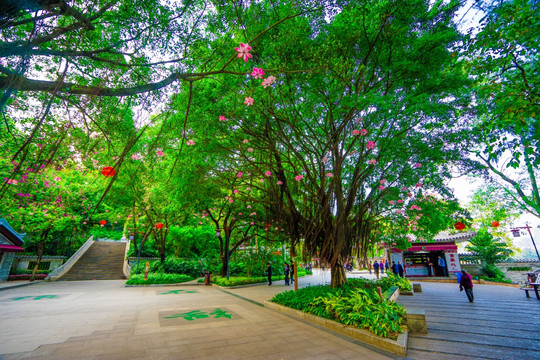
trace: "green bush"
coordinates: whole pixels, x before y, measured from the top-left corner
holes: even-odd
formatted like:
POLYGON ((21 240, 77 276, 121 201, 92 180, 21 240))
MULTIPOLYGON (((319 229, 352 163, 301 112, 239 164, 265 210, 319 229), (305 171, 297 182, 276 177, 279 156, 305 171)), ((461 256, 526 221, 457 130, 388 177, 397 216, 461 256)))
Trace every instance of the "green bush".
MULTIPOLYGON (((211 282, 217 285, 222 286, 234 286, 252 284, 262 283, 267 282, 267 277, 229 277, 229 281, 225 278, 215 276, 211 278, 211 282)), ((273 281, 283 280, 285 276, 281 275, 272 276, 273 281)))
POLYGON ((387 277, 383 277, 375 282, 384 290, 392 286, 396 286, 402 291, 408 291, 408 292, 412 291, 412 286, 408 278, 402 278, 392 273, 387 273, 387 277))
POLYGON ((89 233, 94 236, 95 239, 100 238, 105 238, 113 240, 119 240, 123 237, 123 232, 121 228, 119 228, 119 231, 115 231, 109 230, 104 227, 101 227, 95 226, 90 229, 89 233))
POLYGON ((187 275, 181 274, 176 274, 154 273, 150 273, 147 280, 144 280, 144 274, 135 275, 131 275, 129 280, 125 283, 131 285, 139 285, 162 284, 170 284, 181 283, 193 280, 193 278, 187 275))
POLYGON ((520 267, 508 267, 507 271, 532 271, 532 268, 527 266, 524 266, 520 267))
POLYGON ((511 283, 511 280, 506 278, 504 273, 497 267, 494 265, 488 264, 483 266, 482 265, 481 269, 484 273, 487 276, 480 276, 482 279, 490 281, 498 282, 511 283))
POLYGON ((362 329, 366 329, 379 336, 390 338, 396 338, 404 329, 404 319, 406 312, 400 304, 385 301, 381 302, 376 289, 379 285, 384 292, 397 285, 397 281, 401 283, 400 278, 391 276, 389 280, 375 282, 367 279, 350 279, 339 288, 331 288, 327 286, 314 286, 301 289, 297 291, 287 291, 277 295, 270 301, 318 316, 330 319, 362 329))
POLYGON ((163 269, 165 273, 185 274, 191 276, 195 278, 201 276, 202 276, 202 271, 205 267, 205 263, 201 261, 201 262, 195 259, 180 259, 173 257, 167 257, 163 264, 163 269))

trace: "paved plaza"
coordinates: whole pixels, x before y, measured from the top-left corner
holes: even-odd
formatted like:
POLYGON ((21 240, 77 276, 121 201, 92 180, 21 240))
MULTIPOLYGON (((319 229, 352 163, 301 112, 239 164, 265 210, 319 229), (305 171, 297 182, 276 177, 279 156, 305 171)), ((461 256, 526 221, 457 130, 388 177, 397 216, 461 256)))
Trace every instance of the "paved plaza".
MULTIPOLYGON (((0 290, 1 316, 0 359, 271 359, 396 359, 400 358, 304 321, 295 319, 261 306, 276 293, 293 288, 284 286, 282 280, 271 286, 257 286, 226 290, 198 285, 165 287, 124 287, 124 281, 111 280, 107 281, 62 281, 0 290)), ((414 334, 410 339, 408 359, 501 359, 540 358, 540 301, 525 298, 524 294, 516 288, 483 285, 475 286, 476 303, 469 305, 464 294, 459 292, 457 284, 423 283, 424 293, 408 297, 402 296, 399 301, 406 306, 426 309, 429 333, 425 335, 414 334)), ((329 282, 329 272, 316 271, 315 275, 300 279, 300 287, 329 282)))

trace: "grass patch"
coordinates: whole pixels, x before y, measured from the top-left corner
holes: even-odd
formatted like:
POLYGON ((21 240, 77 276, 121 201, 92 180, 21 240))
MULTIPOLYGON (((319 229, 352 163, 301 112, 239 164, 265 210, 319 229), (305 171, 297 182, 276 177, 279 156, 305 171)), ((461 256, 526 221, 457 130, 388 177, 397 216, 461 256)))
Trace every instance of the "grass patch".
POLYGON ((130 279, 125 284, 132 285, 139 285, 162 284, 170 284, 181 283, 193 280, 194 278, 190 276, 182 274, 176 274, 154 273, 150 273, 147 280, 144 280, 144 274, 135 275, 131 275, 130 279))

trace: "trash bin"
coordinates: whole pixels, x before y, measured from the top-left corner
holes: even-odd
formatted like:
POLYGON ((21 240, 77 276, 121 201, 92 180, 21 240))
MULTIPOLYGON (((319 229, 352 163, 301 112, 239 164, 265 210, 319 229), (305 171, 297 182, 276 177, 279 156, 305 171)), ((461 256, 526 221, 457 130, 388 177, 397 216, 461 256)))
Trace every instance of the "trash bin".
POLYGON ((206 285, 210 285, 210 276, 211 276, 209 271, 205 271, 204 274, 204 284, 206 285))
POLYGON ((460 272, 456 272, 457 280, 457 281, 459 285, 462 275, 462 273, 460 272))

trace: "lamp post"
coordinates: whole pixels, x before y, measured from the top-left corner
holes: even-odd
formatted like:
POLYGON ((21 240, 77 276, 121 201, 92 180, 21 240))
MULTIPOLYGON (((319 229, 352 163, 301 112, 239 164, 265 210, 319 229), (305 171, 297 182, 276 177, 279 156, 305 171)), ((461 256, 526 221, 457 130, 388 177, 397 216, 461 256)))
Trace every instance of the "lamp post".
POLYGON ((519 233, 519 229, 527 229, 536 252, 538 258, 540 261, 540 255, 537 248, 535 243, 530 229, 532 228, 527 224, 523 227, 516 227, 513 229, 511 229, 512 233, 513 233, 514 237, 519 237, 520 231, 519 233))

